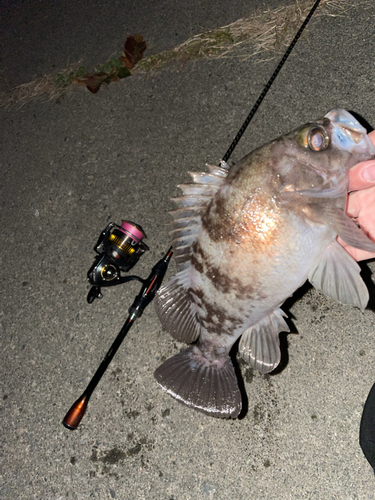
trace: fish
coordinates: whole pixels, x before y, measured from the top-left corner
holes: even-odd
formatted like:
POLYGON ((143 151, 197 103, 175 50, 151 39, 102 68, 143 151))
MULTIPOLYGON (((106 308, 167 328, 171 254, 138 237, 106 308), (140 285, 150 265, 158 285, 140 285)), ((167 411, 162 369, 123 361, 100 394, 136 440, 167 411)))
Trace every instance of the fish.
POLYGON ((359 162, 375 158, 375 149, 365 129, 352 114, 343 109, 333 109, 321 118, 305 124, 248 154, 230 168, 222 161, 219 166, 207 165, 209 171, 190 173, 194 182, 179 185, 183 195, 173 199, 178 207, 171 213, 173 220, 170 233, 178 272, 158 291, 155 301, 156 312, 164 328, 177 340, 191 345, 163 363, 153 374, 162 389, 182 403, 213 417, 236 419, 242 412, 242 399, 231 355, 232 348, 239 338, 238 355, 262 374, 272 372, 281 361, 279 333, 290 331, 281 305, 308 280, 314 287, 338 302, 364 309, 369 301, 369 293, 360 275, 360 266, 337 241, 337 236, 353 247, 375 252, 375 244, 345 212, 349 185, 349 169, 359 162))

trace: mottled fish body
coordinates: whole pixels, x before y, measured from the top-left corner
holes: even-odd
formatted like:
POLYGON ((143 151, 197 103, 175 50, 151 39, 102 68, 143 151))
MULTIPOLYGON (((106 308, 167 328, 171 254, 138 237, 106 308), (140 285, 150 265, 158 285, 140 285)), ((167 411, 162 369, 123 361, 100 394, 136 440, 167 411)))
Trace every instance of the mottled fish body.
POLYGON ((156 309, 163 326, 177 340, 195 344, 168 360, 155 371, 155 378, 163 389, 183 403, 213 416, 226 418, 238 416, 241 410, 241 397, 229 351, 240 336, 239 352, 243 359, 264 374, 271 371, 280 363, 279 332, 289 330, 280 307, 307 279, 325 294, 343 303, 365 308, 368 301, 368 291, 361 278, 359 265, 336 241, 337 234, 351 246, 375 252, 375 245, 345 213, 349 169, 360 161, 375 157, 375 149, 363 128, 353 116, 344 110, 332 110, 321 119, 303 126, 247 155, 229 170, 225 163, 219 167, 209 166, 209 173, 191 173, 194 183, 179 185, 184 195, 174 200, 179 208, 172 212, 174 219, 171 233, 178 271, 159 292, 156 299, 156 309))

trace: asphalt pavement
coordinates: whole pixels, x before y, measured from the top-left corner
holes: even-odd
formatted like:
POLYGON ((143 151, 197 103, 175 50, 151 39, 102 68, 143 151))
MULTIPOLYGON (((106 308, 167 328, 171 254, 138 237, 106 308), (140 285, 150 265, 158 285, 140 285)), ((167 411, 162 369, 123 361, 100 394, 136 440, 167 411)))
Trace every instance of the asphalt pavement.
MULTIPOLYGON (((132 271, 144 278, 169 247, 168 226, 171 197, 178 195, 177 184, 189 181, 188 171, 203 171, 205 163, 218 164, 278 62, 278 54, 240 60, 233 54, 224 59, 174 62, 157 72, 135 75, 100 90, 95 95, 80 87, 57 101, 32 100, 21 107, 1 108, 1 301, 0 305, 1 357, 1 498, 5 500, 119 499, 156 500, 218 499, 286 500, 290 499, 375 500, 375 477, 358 444, 360 418, 365 400, 375 380, 375 288, 371 280, 374 261, 362 265, 370 289, 371 301, 365 312, 338 304, 306 286, 286 306, 295 328, 282 338, 283 366, 276 374, 262 376, 240 362, 248 409, 240 420, 216 420, 181 405, 158 387, 152 375, 161 362, 185 347, 164 332, 151 305, 135 323, 90 401, 78 430, 69 431, 60 423, 70 406, 81 394, 126 319, 128 308, 141 287, 136 282, 104 290, 102 299, 88 305, 86 274, 94 259, 93 246, 108 221, 133 220, 145 229, 149 249, 132 271)), ((121 52, 126 36, 140 32, 154 53, 171 48, 195 34, 251 15, 256 8, 283 6, 285 1, 142 1, 7 1, 1 3, 1 78, 11 86, 26 83, 36 75, 52 72, 82 57, 88 67, 121 52)), ((339 17, 317 17, 297 45, 231 159, 232 164, 258 146, 337 107, 355 111, 375 127, 375 3, 370 0, 356 3, 339 17)))

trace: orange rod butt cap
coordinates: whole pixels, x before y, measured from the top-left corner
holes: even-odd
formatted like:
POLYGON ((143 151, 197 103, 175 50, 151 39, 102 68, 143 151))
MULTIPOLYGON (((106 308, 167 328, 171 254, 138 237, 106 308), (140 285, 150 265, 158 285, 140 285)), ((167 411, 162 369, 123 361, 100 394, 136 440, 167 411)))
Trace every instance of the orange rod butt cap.
POLYGON ((88 401, 87 396, 81 396, 72 406, 65 416, 65 417, 62 423, 67 428, 71 430, 75 430, 78 426, 81 420, 85 413, 87 407, 88 401))

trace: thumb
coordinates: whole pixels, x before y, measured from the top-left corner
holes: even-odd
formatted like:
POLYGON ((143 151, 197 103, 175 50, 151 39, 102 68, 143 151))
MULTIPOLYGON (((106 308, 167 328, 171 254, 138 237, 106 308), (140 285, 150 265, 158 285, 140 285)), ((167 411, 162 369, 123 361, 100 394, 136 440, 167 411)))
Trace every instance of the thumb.
MULTIPOLYGON (((355 191, 365 189, 371 187, 375 185, 375 159, 359 163, 352 168, 349 172, 349 191, 355 191)), ((368 135, 371 140, 375 145, 375 130, 368 135)))

